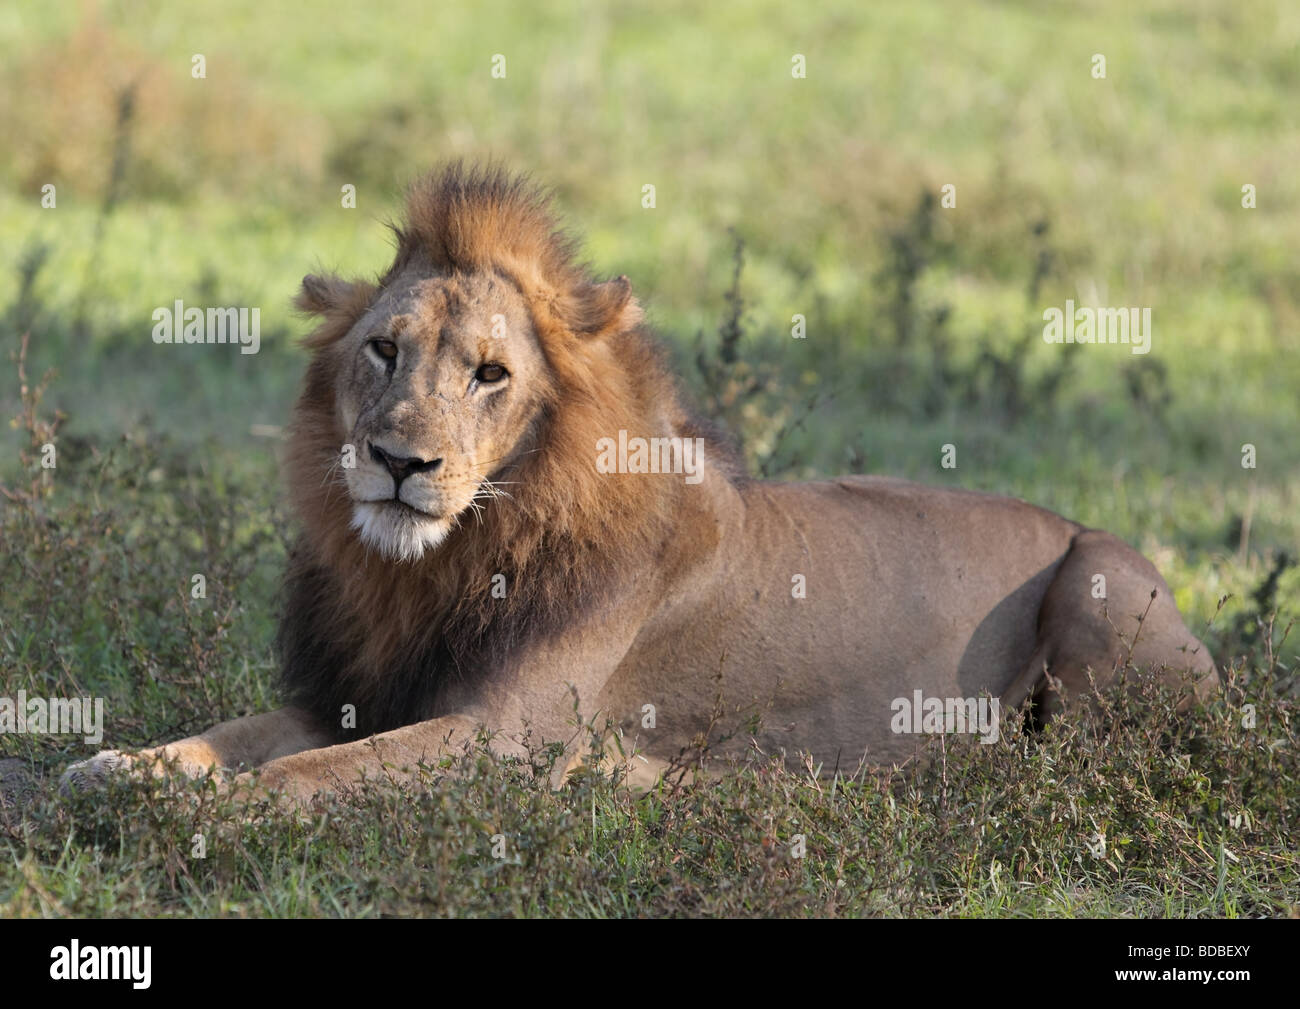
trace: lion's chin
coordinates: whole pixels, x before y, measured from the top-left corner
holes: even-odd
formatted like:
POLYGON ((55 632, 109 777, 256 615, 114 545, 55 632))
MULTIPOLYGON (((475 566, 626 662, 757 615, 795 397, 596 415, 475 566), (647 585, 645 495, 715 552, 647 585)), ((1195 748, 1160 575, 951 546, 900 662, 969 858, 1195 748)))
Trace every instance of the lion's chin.
POLYGON ((352 524, 362 542, 388 559, 401 562, 414 562, 435 549, 444 541, 454 525, 453 518, 424 516, 412 509, 398 506, 385 502, 359 502, 354 505, 352 524))

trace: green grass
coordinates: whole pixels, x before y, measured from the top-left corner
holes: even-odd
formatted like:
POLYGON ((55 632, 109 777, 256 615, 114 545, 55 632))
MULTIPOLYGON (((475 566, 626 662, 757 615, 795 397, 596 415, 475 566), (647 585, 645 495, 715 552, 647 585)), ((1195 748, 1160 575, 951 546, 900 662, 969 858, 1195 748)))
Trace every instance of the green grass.
MULTIPOLYGON (((901 769, 801 768, 757 756, 719 780, 634 798, 616 782, 587 773, 553 792, 548 772, 555 754, 538 747, 528 761, 501 760, 480 746, 451 767, 434 768, 414 793, 377 782, 304 818, 238 805, 211 783, 113 785, 107 793, 57 798, 47 784, 80 744, 55 736, 4 736, 3 778, 9 805, 0 819, 0 907, 8 915, 670 915, 1221 916, 1294 915, 1300 907, 1300 861, 1292 843, 1300 804, 1296 751, 1294 681, 1260 645, 1256 665, 1234 668, 1225 695, 1188 716, 1175 715, 1168 695, 1112 693, 1100 718, 1065 721, 1036 737, 1010 725, 994 746, 935 740, 922 763, 901 769)), ((40 696, 105 695, 114 745, 141 745, 267 705, 270 582, 285 549, 278 528, 248 517, 274 514, 272 492, 258 482, 227 476, 214 489, 185 456, 143 440, 79 460, 86 482, 76 503, 60 509, 14 508, 4 514, 5 622, 0 636, 10 687, 40 696), (193 571, 207 575, 208 598, 194 601, 186 590, 193 571)))
MULTIPOLYGON (((7 915, 651 915, 1242 916, 1295 914, 1300 906, 1300 862, 1292 843, 1300 802, 1293 679, 1273 661, 1234 669, 1225 695, 1188 716, 1174 715, 1168 695, 1112 693, 1100 718, 1065 721, 1036 737, 1010 726, 993 746, 935 740, 922 763, 900 769, 801 768, 758 756, 718 780, 634 798, 615 781, 587 773, 554 792, 547 775, 555 754, 538 747, 528 762, 497 759, 481 746, 450 767, 431 768, 420 790, 376 782, 303 818, 237 803, 210 783, 112 785, 109 792, 58 798, 49 784, 81 743, 56 736, 4 735, 0 773, 7 803, 0 817, 0 908, 7 915), (505 840, 505 859, 492 855, 497 834, 505 840)), ((269 705, 268 597, 284 548, 280 526, 248 518, 274 515, 273 492, 259 482, 228 475, 213 485, 185 456, 140 440, 77 461, 86 482, 74 505, 9 509, 4 515, 5 618, 0 637, 9 688, 41 696, 104 695, 113 745, 138 746, 269 705), (206 574, 208 598, 195 601, 187 591, 192 571, 206 574)))
MULTIPOLYGON (((1300 18, 1285 2, 1011 3, 628 5, 577 12, 560 3, 436 6, 410 0, 367 13, 363 34, 347 15, 236 0, 179 14, 149 5, 18 2, 0 12, 0 335, 6 357, 30 334, 29 377, 57 368, 38 416, 63 410, 57 470, 40 475, 23 422, 0 434, 0 483, 23 500, 0 500, 0 694, 96 694, 109 699, 108 746, 141 746, 272 706, 274 594, 292 524, 281 503, 275 441, 251 430, 284 423, 304 361, 289 300, 306 271, 376 274, 392 252, 382 221, 398 212, 401 183, 443 158, 494 156, 549 183, 600 273, 627 273, 703 404, 741 434, 752 469, 783 478, 870 471, 1014 494, 1122 536, 1157 562, 1187 618, 1238 685, 1211 708, 1174 723, 1159 708, 942 756, 927 767, 820 778, 756 763, 719 783, 637 801, 595 778, 553 793, 526 768, 488 765, 412 799, 381 789, 306 826, 273 816, 239 827, 222 801, 125 790, 110 803, 54 800, 48 781, 86 749, 55 737, 0 736, 0 793, 8 798, 0 844, 0 914, 705 914, 1228 915, 1293 913, 1297 905, 1294 691, 1300 636, 1283 634, 1299 606, 1300 448, 1300 175, 1300 18), (150 312, 175 300, 262 308, 262 353, 152 345, 150 312), (1036 337, 1045 307, 1076 303, 1151 306, 1155 333, 1148 358, 1117 347, 1052 348, 1036 337), (484 838, 503 831, 518 845, 520 866, 492 860, 484 838), (924 205, 945 182, 958 186, 955 210, 924 205), (119 125, 118 95, 135 80, 133 114, 119 125), (724 360, 727 322, 739 325, 738 361, 724 360), (792 314, 808 317, 808 340, 789 339, 792 314), (210 839, 206 861, 188 855, 196 830, 210 839), (208 599, 188 598, 193 573, 206 574, 208 599), (939 468, 942 444, 958 446, 957 470, 939 468), (789 858, 790 837, 803 830, 808 858, 789 858), (189 77, 191 54, 207 56, 207 79, 189 77), (807 80, 789 77, 793 53, 807 56, 807 80), (57 185, 58 209, 39 207, 43 184, 57 185), (357 186, 358 209, 340 207, 343 184, 357 186), (1241 208, 1244 183, 1258 187, 1258 209, 1241 208), (1093 53, 1107 56, 1106 80, 1089 75, 1093 53), (1258 707, 1257 728, 1242 729, 1243 702, 1258 707), (1257 447, 1257 469, 1241 468, 1242 444, 1257 447), (489 76, 494 53, 507 56, 506 79, 489 76), (644 183, 657 185, 656 209, 640 207, 644 183)), ((23 410, 13 367, 0 370, 0 414, 23 410)))

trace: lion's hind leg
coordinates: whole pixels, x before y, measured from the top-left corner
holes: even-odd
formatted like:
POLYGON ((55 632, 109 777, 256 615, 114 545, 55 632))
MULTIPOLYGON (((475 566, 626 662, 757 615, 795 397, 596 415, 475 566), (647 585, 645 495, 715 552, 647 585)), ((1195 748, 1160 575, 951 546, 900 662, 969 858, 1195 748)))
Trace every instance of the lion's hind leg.
POLYGON ((1122 670, 1129 666, 1189 692, 1181 706, 1210 695, 1219 685, 1218 673, 1208 649, 1187 629, 1165 581, 1148 560, 1112 534, 1086 529, 1075 536, 1070 549, 1045 594, 1039 615, 1038 644, 1030 661, 1003 696, 1003 704, 1018 705, 1033 696, 1038 704, 1038 718, 1044 723, 1062 711, 1071 698, 1085 697, 1114 683, 1122 670))

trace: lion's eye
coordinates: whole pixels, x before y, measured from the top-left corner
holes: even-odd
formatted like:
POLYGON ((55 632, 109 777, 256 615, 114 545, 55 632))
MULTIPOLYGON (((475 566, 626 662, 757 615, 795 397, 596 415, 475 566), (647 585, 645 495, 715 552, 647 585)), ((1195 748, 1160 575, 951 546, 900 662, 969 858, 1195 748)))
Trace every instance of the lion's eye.
POLYGON ((489 384, 498 382, 505 378, 507 374, 506 368, 498 364, 484 364, 479 367, 475 374, 476 380, 482 383, 489 384))
POLYGON ((382 358, 387 361, 391 361, 395 360, 398 354, 398 349, 396 344, 392 341, 380 339, 370 341, 370 347, 382 358))

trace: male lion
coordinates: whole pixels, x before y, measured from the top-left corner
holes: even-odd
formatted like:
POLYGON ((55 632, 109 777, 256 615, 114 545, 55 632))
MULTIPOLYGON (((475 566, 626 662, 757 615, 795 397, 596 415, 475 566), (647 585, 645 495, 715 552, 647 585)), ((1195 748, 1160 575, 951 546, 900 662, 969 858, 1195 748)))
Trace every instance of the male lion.
POLYGON ((620 726, 636 784, 644 784, 709 728, 717 706, 765 708, 757 745, 827 762, 898 762, 917 745, 897 722, 898 699, 998 699, 1005 708, 1035 698, 1044 718, 1127 663, 1206 693, 1218 681, 1211 656, 1182 622, 1169 589, 1152 565, 1120 540, 1017 500, 866 476, 781 484, 746 479, 721 437, 687 411, 626 279, 593 281, 536 188, 497 169, 465 170, 457 164, 412 187, 393 264, 376 284, 307 276, 296 304, 321 319, 293 424, 286 468, 303 533, 288 563, 286 605, 278 639, 288 708, 235 720, 132 758, 107 751, 69 770, 73 781, 139 760, 175 759, 184 771, 261 768, 261 782, 296 798, 435 761, 487 728, 503 751, 519 752, 522 736, 568 741, 570 762, 585 748, 574 715, 620 726), (1105 575, 1106 603, 1093 597, 1095 576, 1105 575))

